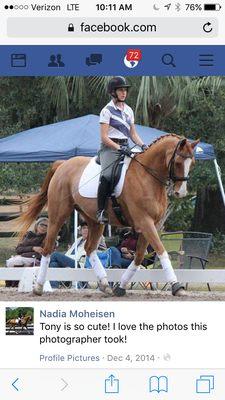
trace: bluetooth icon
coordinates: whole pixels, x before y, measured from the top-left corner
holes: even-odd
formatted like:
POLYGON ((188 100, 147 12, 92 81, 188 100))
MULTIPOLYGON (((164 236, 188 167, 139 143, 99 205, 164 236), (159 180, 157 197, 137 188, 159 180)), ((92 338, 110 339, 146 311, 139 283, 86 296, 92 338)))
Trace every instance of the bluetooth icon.
POLYGON ((175 6, 175 10, 179 12, 180 10, 181 12, 181 4, 180 3, 176 3, 175 6))

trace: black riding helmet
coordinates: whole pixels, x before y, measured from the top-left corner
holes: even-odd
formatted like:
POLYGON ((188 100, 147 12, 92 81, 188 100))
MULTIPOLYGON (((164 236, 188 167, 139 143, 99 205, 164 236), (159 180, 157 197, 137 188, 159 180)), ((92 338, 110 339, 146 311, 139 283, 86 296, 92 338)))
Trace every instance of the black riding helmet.
POLYGON ((124 77, 120 76, 116 76, 111 79, 108 84, 108 93, 113 97, 117 99, 116 90, 120 88, 125 88, 127 89, 131 87, 131 85, 129 85, 124 77))

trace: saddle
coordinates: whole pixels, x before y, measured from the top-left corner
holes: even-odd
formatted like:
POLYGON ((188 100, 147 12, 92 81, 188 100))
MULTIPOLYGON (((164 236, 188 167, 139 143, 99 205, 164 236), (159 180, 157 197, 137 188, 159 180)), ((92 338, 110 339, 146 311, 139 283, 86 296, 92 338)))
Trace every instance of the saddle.
MULTIPOLYGON (((123 187, 126 173, 132 158, 126 157, 119 159, 115 164, 113 168, 110 191, 111 195, 113 209, 116 215, 119 220, 123 225, 127 225, 124 216, 121 217, 122 213, 119 205, 116 199, 119 197, 122 192, 123 187)), ((97 198, 97 193, 99 181, 99 177, 101 173, 101 167, 98 158, 94 156, 90 161, 84 170, 79 183, 79 193, 82 197, 91 198, 97 198)))

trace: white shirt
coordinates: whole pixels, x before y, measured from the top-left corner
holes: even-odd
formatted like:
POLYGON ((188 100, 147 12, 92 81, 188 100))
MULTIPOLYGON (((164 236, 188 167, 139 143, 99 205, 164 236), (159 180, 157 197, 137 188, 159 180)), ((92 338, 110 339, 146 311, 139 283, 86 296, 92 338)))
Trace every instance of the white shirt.
POLYGON ((124 139, 130 138, 130 130, 131 126, 134 122, 134 114, 132 110, 128 105, 124 103, 124 107, 123 110, 117 107, 112 99, 102 110, 100 114, 100 123, 105 123, 109 125, 109 131, 108 136, 109 138, 124 139))
MULTIPOLYGON (((77 248, 76 257, 77 261, 79 261, 81 257, 86 256, 86 253, 84 248, 86 241, 81 237, 77 239, 77 248)), ((75 260, 75 241, 73 244, 68 250, 65 254, 67 256, 74 260, 75 260)), ((101 236, 100 240, 99 238, 98 249, 99 251, 106 250, 107 248, 105 242, 105 240, 103 236, 101 236)))

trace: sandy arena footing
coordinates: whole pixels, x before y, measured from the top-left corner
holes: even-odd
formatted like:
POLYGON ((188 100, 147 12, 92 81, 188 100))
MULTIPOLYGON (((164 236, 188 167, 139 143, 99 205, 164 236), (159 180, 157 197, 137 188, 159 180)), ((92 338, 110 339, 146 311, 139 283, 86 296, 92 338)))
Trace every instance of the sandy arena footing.
POLYGON ((19 293, 16 288, 0 288, 0 301, 225 301, 225 292, 215 291, 187 291, 185 296, 180 297, 172 296, 171 291, 131 290, 127 290, 127 294, 123 297, 107 296, 98 290, 90 289, 79 290, 65 289, 58 289, 50 293, 46 292, 40 297, 36 296, 32 293, 19 293))

